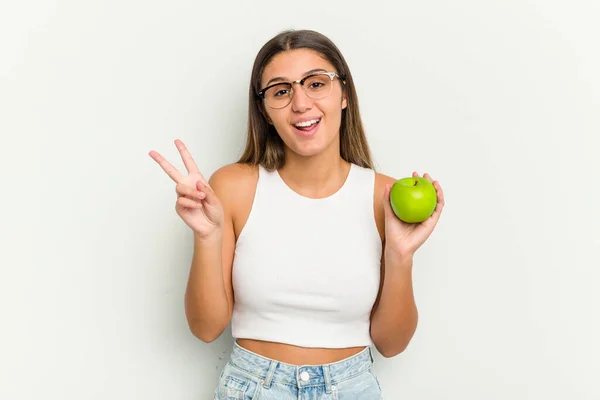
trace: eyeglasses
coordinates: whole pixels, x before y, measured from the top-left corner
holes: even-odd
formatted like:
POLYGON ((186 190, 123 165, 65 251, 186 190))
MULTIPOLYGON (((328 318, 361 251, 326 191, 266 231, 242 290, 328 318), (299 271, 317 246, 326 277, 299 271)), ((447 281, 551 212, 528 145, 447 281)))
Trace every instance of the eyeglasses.
POLYGON ((294 94, 293 83, 299 83, 307 96, 313 99, 321 99, 327 97, 331 92, 333 85, 332 81, 336 78, 340 79, 345 85, 345 78, 334 72, 318 72, 307 76, 302 79, 291 82, 281 82, 268 86, 257 93, 258 97, 263 98, 268 106, 275 109, 280 109, 285 107, 290 104, 294 94))

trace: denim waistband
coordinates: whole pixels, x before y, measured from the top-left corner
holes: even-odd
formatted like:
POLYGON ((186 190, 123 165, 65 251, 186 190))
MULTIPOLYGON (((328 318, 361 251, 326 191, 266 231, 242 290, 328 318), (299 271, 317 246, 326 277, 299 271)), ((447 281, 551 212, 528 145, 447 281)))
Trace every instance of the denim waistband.
POLYGON ((336 362, 319 365, 294 365, 281 362, 260 355, 243 348, 235 342, 230 358, 231 365, 257 378, 263 386, 269 388, 272 382, 297 386, 299 388, 311 386, 325 386, 328 393, 330 393, 332 385, 354 377, 370 369, 373 363, 373 357, 371 348, 367 347, 362 351, 348 358, 336 362))

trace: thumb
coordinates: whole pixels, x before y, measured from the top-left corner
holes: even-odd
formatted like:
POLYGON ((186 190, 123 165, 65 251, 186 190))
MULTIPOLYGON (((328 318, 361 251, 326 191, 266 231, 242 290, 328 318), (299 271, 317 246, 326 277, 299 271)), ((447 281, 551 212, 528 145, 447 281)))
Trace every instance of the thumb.
POLYGON ((200 179, 196 183, 196 189, 206 194, 205 200, 209 205, 213 206, 218 205, 219 201, 216 195, 212 189, 208 184, 204 184, 200 179))

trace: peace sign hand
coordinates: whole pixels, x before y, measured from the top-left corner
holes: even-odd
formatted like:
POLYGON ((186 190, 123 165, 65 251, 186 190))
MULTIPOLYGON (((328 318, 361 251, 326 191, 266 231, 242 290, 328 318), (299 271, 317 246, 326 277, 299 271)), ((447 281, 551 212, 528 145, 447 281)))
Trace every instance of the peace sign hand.
POLYGON ((167 174, 176 184, 177 199, 176 204, 176 212, 191 229, 201 238, 206 239, 222 231, 224 222, 224 211, 220 201, 206 180, 200 172, 190 153, 182 141, 177 139, 175 144, 180 153, 188 174, 187 176, 179 171, 162 156, 157 152, 153 150, 149 152, 150 157, 156 161, 167 174))

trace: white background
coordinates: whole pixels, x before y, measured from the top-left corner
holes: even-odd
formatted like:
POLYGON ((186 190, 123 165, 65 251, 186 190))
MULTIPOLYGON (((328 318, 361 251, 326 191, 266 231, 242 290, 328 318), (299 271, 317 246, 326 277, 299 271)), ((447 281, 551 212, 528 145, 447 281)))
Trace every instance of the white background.
POLYGON ((174 184, 147 154, 154 148, 182 168, 173 140, 184 139, 205 175, 236 159, 244 144, 249 76, 254 57, 264 42, 285 28, 315 29, 329 36, 342 50, 354 75, 364 122, 379 171, 398 178, 427 171, 444 186, 447 204, 436 231, 415 257, 414 286, 421 322, 407 351, 389 360, 377 354, 376 367, 387 399, 600 399, 600 351, 600 255, 600 190, 599 175, 600 123, 600 5, 596 0, 546 1, 521 0, 358 3, 335 1, 305 3, 272 1, 232 2, 110 0, 101 2, 29 0, 0 5, 0 399, 209 399, 233 343, 229 329, 214 343, 205 344, 191 335, 184 319, 183 297, 192 251, 191 232, 175 213, 174 184))

